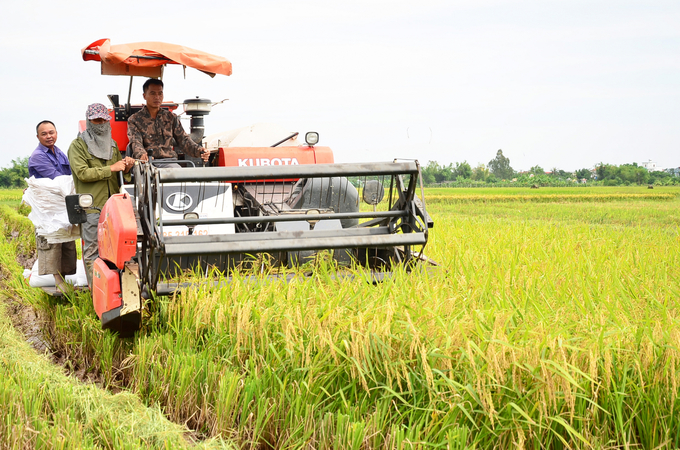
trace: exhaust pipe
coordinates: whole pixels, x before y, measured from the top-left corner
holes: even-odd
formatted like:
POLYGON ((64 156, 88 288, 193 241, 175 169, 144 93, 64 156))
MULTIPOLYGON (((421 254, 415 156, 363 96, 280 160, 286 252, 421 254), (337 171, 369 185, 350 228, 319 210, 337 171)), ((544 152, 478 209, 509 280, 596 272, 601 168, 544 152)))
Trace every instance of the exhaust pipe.
POLYGON ((184 101, 184 110, 186 114, 190 116, 190 138, 196 143, 200 145, 204 136, 204 116, 210 113, 212 105, 211 100, 197 97, 193 99, 188 99, 184 101))

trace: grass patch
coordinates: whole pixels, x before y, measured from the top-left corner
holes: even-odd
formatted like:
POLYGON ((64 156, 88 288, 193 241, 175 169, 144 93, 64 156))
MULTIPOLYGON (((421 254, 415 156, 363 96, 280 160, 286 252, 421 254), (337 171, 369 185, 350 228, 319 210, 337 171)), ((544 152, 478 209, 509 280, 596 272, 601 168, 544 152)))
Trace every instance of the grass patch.
MULTIPOLYGON (((4 204, 0 209, 0 224, 6 235, 0 238, 0 272, 3 281, 2 300, 0 309, 0 448, 86 449, 91 448, 116 448, 127 449, 150 448, 233 448, 221 440, 211 439, 194 445, 189 438, 189 430, 168 420, 158 406, 146 406, 137 395, 124 391, 114 395, 94 384, 82 383, 76 377, 64 375, 62 367, 54 365, 46 355, 38 354, 14 328, 8 315, 7 306, 19 304, 38 308, 52 318, 52 329, 57 320, 74 320, 67 314, 77 311, 91 309, 91 298, 86 303, 75 298, 73 304, 66 302, 57 303, 39 290, 28 288, 21 275, 22 269, 16 261, 16 255, 30 245, 33 234, 31 221, 4 204), (12 237, 17 230, 22 230, 20 234, 12 237), (25 229, 30 225, 30 233, 25 229)), ((103 345, 88 349, 99 356, 91 359, 98 359, 107 354, 103 345)), ((121 353, 120 341, 109 335, 104 338, 121 353)), ((67 345, 52 336, 52 345, 67 345)), ((72 348, 81 347, 78 343, 70 342, 72 348)), ((91 361, 83 360, 80 364, 85 365, 91 361)))

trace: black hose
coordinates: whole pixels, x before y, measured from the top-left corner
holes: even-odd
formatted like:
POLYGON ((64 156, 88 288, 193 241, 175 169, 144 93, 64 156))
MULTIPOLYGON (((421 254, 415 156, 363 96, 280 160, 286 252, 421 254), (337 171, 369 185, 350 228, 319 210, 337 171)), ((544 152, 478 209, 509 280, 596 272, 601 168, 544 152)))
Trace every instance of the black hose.
POLYGON ((299 133, 297 132, 294 133, 284 139, 279 141, 271 146, 272 147, 276 147, 286 141, 294 138, 298 136, 299 133))

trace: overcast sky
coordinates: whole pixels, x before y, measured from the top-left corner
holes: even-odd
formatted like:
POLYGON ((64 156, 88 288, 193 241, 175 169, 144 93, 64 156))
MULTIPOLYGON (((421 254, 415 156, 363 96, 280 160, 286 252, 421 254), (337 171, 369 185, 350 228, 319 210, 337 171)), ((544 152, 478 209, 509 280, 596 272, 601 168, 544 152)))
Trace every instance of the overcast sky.
MULTIPOLYGON (((110 38, 112 44, 146 41, 161 41, 184 45, 229 58, 233 65, 233 76, 212 78, 192 70, 170 65, 165 72, 165 99, 179 102, 198 95, 216 101, 229 98, 205 119, 208 134, 262 122, 275 122, 294 132, 318 131, 321 144, 333 148, 336 162, 384 161, 396 158, 415 158, 421 161, 488 163, 501 148, 515 170, 526 170, 533 166, 574 170, 603 162, 617 164, 653 160, 660 167, 680 167, 680 1, 646 0, 520 0, 410 1, 390 0, 326 1, 320 0, 191 2, 167 0, 162 2, 122 1, 3 1, 0 19, 0 137, 0 167, 9 167, 13 159, 28 156, 37 145, 35 125, 45 118, 55 122, 59 133, 57 146, 66 152, 89 103, 100 102, 109 106, 106 93, 127 97, 129 78, 101 76, 99 63, 82 61, 80 50, 97 39, 110 38)), ((141 103, 141 79, 134 79, 132 103, 141 103)))

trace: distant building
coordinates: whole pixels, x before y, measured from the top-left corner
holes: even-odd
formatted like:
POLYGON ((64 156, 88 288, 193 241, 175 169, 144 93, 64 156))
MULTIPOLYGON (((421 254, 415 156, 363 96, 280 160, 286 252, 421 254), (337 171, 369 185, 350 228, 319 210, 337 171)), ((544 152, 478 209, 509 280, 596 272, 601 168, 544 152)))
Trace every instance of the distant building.
POLYGON ((660 171, 664 170, 658 167, 657 166, 656 162, 650 160, 646 162, 642 162, 639 167, 643 167, 646 169, 651 172, 654 171, 660 171))

